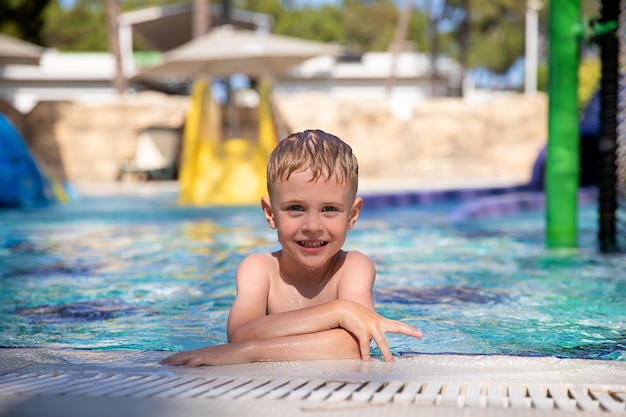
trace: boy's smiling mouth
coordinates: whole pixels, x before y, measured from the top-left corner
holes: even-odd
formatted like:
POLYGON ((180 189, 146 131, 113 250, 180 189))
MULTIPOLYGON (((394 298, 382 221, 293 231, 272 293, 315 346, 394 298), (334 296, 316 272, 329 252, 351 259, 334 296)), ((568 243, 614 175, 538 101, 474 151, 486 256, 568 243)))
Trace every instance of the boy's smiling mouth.
POLYGON ((303 247, 306 248, 310 248, 312 249, 316 248, 320 248, 328 244, 328 242, 326 241, 299 241, 298 244, 303 247))

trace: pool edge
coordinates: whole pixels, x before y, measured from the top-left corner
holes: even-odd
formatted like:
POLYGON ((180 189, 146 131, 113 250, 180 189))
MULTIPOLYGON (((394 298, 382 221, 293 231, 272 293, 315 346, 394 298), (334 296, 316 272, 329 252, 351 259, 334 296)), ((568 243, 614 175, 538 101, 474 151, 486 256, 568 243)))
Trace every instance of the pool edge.
POLYGON ((0 348, 0 416, 96 416, 124 415, 135 416, 206 415, 235 416, 253 414, 257 417, 333 415, 340 416, 394 415, 473 416, 496 416, 625 415, 624 401, 611 401, 612 412, 594 397, 600 394, 606 397, 615 392, 626 393, 626 362, 537 357, 454 355, 414 355, 397 358, 395 363, 385 363, 379 358, 366 362, 354 360, 306 361, 281 362, 193 368, 163 366, 157 362, 169 354, 165 352, 107 352, 41 348, 0 348), (187 399, 189 392, 180 387, 185 381, 200 381, 213 389, 197 391, 200 395, 187 399), (270 388, 259 394, 258 387, 287 387, 295 387, 273 399, 265 396, 270 388), (528 405, 515 408, 513 395, 521 389, 527 392, 522 399, 528 405), (166 395, 153 395, 160 387, 174 390, 166 395), (363 399, 364 387, 375 390, 363 399), (410 388, 422 385, 422 389, 409 395, 410 388), (301 398, 296 395, 308 386, 310 390, 301 398), (557 401, 562 406, 573 407, 568 411, 558 409, 557 401), (571 392, 586 397, 573 399, 571 392), (459 391, 450 397, 445 390, 459 391), (554 397, 554 392, 562 392, 561 398, 554 397), (113 390, 106 388, 114 380, 113 390))

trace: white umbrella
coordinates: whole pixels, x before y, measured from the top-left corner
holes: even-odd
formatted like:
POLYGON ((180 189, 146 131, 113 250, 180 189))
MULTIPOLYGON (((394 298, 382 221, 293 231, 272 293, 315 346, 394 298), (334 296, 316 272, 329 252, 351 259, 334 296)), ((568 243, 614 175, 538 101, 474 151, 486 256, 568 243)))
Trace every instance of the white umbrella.
POLYGON ((0 33, 0 65, 39 65, 39 60, 44 50, 45 49, 37 45, 0 33))
POLYGON ((301 63, 306 60, 321 55, 336 55, 339 51, 339 46, 272 34, 245 30, 235 29, 231 26, 223 26, 213 30, 207 34, 169 51, 165 54, 163 63, 147 69, 138 74, 133 78, 153 78, 165 76, 191 76, 202 74, 222 76, 240 73, 250 76, 277 75, 283 74, 290 68, 301 63))

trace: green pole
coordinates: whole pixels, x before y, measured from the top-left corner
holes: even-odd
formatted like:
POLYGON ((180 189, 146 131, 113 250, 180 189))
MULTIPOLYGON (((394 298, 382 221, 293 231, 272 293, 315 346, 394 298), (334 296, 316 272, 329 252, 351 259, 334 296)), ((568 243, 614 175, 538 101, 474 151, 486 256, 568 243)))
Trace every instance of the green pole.
POLYGON ((577 198, 579 183, 579 125, 577 92, 578 50, 578 42, 580 31, 580 0, 550 0, 549 11, 549 76, 548 93, 549 97, 547 165, 546 170, 546 243, 549 248, 577 247, 577 198))

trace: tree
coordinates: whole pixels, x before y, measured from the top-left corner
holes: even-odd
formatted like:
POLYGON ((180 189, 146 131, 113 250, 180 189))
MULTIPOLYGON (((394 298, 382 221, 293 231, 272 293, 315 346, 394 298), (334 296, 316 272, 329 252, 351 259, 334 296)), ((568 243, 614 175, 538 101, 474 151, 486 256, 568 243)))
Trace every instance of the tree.
MULTIPOLYGON (((485 68, 496 73, 504 73, 524 52, 525 0, 491 0, 487 1, 453 0, 413 0, 413 5, 407 39, 415 44, 419 52, 430 52, 433 56, 444 55, 458 59, 464 69, 485 68)), ((345 46, 356 53, 387 50, 392 42, 399 12, 397 0, 343 0, 337 4, 327 4, 316 7, 303 7, 293 0, 230 0, 232 9, 242 9, 270 15, 274 19, 273 33, 326 42, 334 42, 345 46)), ((0 0, 0 30, 37 43, 64 51, 108 51, 104 0, 77 0, 74 6, 68 9, 61 8, 56 0, 0 0), (38 24, 41 28, 36 36, 38 24)), ((123 11, 180 2, 185 0, 125 0, 119 3, 123 11)), ((598 16, 600 0, 582 0, 583 16, 598 16)), ((547 22, 548 0, 543 0, 544 6, 539 15, 543 39, 547 38, 547 22)), ((225 0, 209 0, 218 4, 225 0)))
POLYGON ((345 44, 345 34, 342 28, 343 12, 338 8, 326 5, 317 9, 307 8, 287 10, 285 15, 290 17, 276 20, 273 30, 275 33, 328 43, 334 42, 342 44, 345 44))
POLYGON ((193 0, 193 10, 192 29, 193 37, 196 38, 201 36, 207 33, 210 29, 211 24, 210 1, 208 0, 193 0))
MULTIPOLYGON (((459 0, 446 0, 446 2, 464 11, 464 18, 455 29, 456 37, 458 41, 460 62, 467 68, 482 67, 501 74, 506 72, 516 60, 524 55, 526 1, 514 0, 499 0, 481 1, 459 0)), ((581 0, 582 18, 588 18, 598 15, 600 0, 581 0)), ((547 40, 547 33, 549 0, 543 0, 543 7, 539 11, 541 38, 547 40)))
POLYGON ((344 37, 346 46, 358 53, 369 51, 386 51, 392 42, 398 17, 398 11, 394 3, 389 0, 380 0, 367 3, 354 1, 346 1, 344 4, 344 37))
POLYGON ((274 18, 275 23, 283 19, 288 17, 287 11, 281 4, 281 0, 232 0, 232 8, 252 11, 269 15, 274 18))
POLYGON ((409 24, 407 39, 412 42, 418 51, 426 51, 430 50, 430 39, 429 32, 430 18, 421 10, 413 7, 409 24))
MULTIPOLYGON (((462 17, 456 32, 456 37, 458 44, 458 59, 461 70, 460 79, 464 81, 468 68, 468 57, 470 34, 470 22, 468 10, 470 10, 471 2, 470 0, 457 0, 459 8, 462 12, 462 17)), ((462 96, 464 93, 462 84, 458 93, 462 96)))
POLYGON ((48 46, 56 48, 62 51, 109 51, 107 32, 106 12, 103 0, 78 0, 72 8, 65 10, 61 8, 57 2, 53 2, 45 12, 45 23, 42 34, 46 41, 48 46))
POLYGON ((43 13, 51 0, 2 0, 0 3, 0 32, 7 33, 19 38, 39 45, 46 46, 45 38, 41 35, 44 24, 43 13))
POLYGON ((469 20, 469 36, 472 41, 471 46, 467 51, 467 61, 469 67, 483 67, 500 74, 505 73, 518 58, 524 54, 524 30, 526 7, 526 2, 517 0, 492 0, 488 2, 473 1, 469 9, 465 11, 469 20))
POLYGON ((116 90, 119 95, 123 95, 125 88, 125 82, 122 67, 121 53, 119 39, 119 28, 118 24, 119 12, 119 4, 118 0, 106 0, 107 28, 107 36, 109 45, 109 49, 114 58, 115 64, 115 72, 114 85, 116 90))

